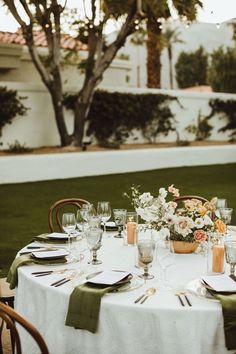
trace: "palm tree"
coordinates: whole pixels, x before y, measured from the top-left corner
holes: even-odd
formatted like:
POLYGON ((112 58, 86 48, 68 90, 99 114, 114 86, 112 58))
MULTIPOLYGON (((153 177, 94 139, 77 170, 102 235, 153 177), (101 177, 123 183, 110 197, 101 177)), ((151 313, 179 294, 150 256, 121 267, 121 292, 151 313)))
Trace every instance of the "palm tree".
POLYGON ((168 26, 162 34, 162 41, 163 47, 167 48, 169 64, 169 72, 170 88, 173 89, 173 65, 172 61, 173 57, 173 45, 179 43, 184 43, 184 41, 179 38, 180 33, 178 29, 176 28, 173 29, 169 27, 168 26))

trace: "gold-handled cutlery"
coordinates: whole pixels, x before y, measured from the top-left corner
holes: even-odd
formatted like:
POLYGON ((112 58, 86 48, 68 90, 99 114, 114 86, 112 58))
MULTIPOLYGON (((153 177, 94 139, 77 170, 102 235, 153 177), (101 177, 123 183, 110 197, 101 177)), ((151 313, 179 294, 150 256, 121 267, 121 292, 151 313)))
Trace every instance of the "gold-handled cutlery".
POLYGON ((156 288, 152 287, 153 288, 148 288, 144 294, 143 294, 134 301, 134 303, 138 303, 140 300, 140 304, 142 304, 146 301, 148 297, 154 295, 156 291, 156 288))
POLYGON ((56 287, 58 287, 70 281, 75 279, 77 277, 78 273, 77 271, 74 271, 72 274, 53 283, 49 285, 56 287))

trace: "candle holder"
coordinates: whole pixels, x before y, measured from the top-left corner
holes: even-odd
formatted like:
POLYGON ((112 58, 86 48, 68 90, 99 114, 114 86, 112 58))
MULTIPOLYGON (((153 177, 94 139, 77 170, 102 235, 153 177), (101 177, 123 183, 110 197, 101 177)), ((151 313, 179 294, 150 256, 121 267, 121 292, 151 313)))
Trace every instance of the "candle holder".
POLYGON ((225 237, 217 233, 212 233, 208 235, 208 243, 207 264, 207 273, 210 275, 216 275, 223 274, 225 271, 225 250, 224 245, 225 237))

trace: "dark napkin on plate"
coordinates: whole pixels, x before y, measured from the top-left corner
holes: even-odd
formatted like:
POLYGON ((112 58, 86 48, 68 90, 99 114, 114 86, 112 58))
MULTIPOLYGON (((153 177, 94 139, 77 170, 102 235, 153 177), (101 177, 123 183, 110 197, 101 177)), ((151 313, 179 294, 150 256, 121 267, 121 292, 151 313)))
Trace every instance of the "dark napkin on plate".
POLYGON ((9 270, 7 277, 7 282, 10 283, 10 289, 14 289, 17 286, 18 282, 18 267, 31 263, 44 265, 51 264, 59 263, 63 263, 67 262, 66 258, 64 257, 48 260, 50 259, 37 259, 32 257, 31 255, 27 254, 28 255, 23 255, 16 258, 15 259, 12 264, 9 270))
POLYGON ((108 286, 99 284, 85 283, 74 288, 74 289, 70 296, 68 310, 65 325, 73 327, 77 329, 85 329, 93 333, 95 333, 97 329, 101 300, 102 296, 108 292, 119 289, 125 284, 116 284, 108 286))
POLYGON ((225 343, 228 350, 236 349, 236 294, 224 295, 218 293, 214 296, 221 302, 224 321, 225 343))

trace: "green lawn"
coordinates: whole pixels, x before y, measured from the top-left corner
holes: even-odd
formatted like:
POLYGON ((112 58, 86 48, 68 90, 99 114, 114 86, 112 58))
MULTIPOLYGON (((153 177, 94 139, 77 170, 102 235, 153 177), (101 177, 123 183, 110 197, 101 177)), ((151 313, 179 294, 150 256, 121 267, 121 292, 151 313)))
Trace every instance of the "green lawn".
POLYGON ((122 196, 123 192, 128 190, 129 186, 133 184, 139 184, 143 186, 143 191, 149 191, 155 194, 161 186, 165 187, 173 183, 176 187, 180 188, 181 194, 197 194, 205 197, 209 199, 215 196, 226 198, 230 207, 234 208, 234 213, 232 223, 236 224, 236 164, 230 164, 226 165, 217 165, 202 167, 193 167, 173 168, 143 172, 140 172, 92 177, 88 177, 60 180, 4 185, 0 185, 0 268, 2 272, 1 276, 5 275, 17 251, 31 240, 33 236, 43 232, 48 231, 47 218, 47 213, 50 205, 56 200, 71 197, 77 197, 92 201, 96 207, 97 200, 109 200, 113 208, 125 207, 131 210, 128 200, 122 196))

